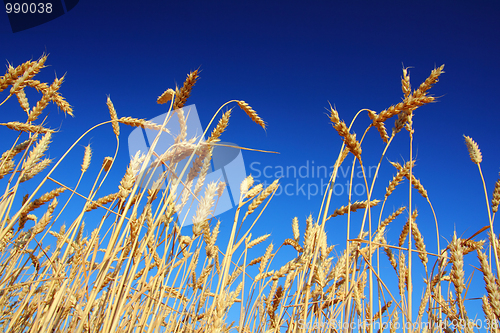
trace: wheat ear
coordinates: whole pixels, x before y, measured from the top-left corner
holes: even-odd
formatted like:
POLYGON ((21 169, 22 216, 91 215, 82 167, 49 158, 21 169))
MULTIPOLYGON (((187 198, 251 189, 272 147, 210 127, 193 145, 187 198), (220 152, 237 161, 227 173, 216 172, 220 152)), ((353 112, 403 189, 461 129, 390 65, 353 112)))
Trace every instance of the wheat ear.
POLYGON ((108 95, 106 104, 107 104, 112 122, 113 131, 116 136, 118 137, 120 133, 120 129, 119 127, 117 113, 111 100, 109 96, 108 95))
POLYGON ((0 124, 0 125, 5 126, 10 129, 13 130, 22 132, 37 133, 54 133, 54 131, 50 129, 45 128, 41 125, 33 125, 31 124, 18 122, 14 121, 15 122, 1 123, 0 124))
POLYGON ((198 70, 196 70, 188 74, 188 75, 184 83, 182 88, 178 89, 176 89, 174 105, 174 109, 177 109, 182 108, 190 95, 193 87, 195 84, 198 78, 198 70))
POLYGON ((174 95, 175 93, 173 89, 169 88, 160 96, 158 97, 157 102, 159 104, 164 104, 170 101, 174 95))
POLYGON ((478 164, 482 162, 482 155, 477 143, 471 138, 468 136, 464 136, 465 142, 471 159, 474 163, 478 164))
POLYGON ((237 101, 237 102, 240 107, 254 122, 258 124, 265 130, 266 128, 266 124, 258 115, 246 102, 242 101, 237 101))

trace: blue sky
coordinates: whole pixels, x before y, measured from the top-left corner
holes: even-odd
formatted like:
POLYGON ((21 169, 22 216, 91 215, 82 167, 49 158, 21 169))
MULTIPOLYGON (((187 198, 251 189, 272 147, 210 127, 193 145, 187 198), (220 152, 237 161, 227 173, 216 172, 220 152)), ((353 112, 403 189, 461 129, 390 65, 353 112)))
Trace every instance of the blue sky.
MULTIPOLYGON (((483 171, 490 198, 500 165, 498 150, 498 95, 500 71, 500 3, 496 1, 383 1, 343 1, 221 2, 182 1, 172 2, 142 2, 81 0, 75 8, 57 19, 28 30, 12 33, 5 13, 0 13, 0 58, 15 65, 49 52, 48 67, 39 74, 39 80, 49 81, 68 73, 60 91, 74 108, 75 118, 66 117, 53 106, 47 124, 52 128, 61 128, 52 145, 51 157, 57 157, 88 128, 109 118, 105 97, 109 94, 119 115, 150 119, 166 111, 156 103, 156 99, 165 89, 182 84, 188 72, 201 67, 201 75, 188 104, 196 104, 202 125, 206 126, 215 111, 229 99, 246 100, 269 125, 266 133, 237 108, 222 139, 246 147, 275 151, 281 154, 243 153, 247 171, 254 173, 266 167, 299 167, 308 165, 331 166, 341 146, 341 139, 329 122, 325 109, 331 101, 347 123, 362 107, 380 111, 402 100, 400 81, 402 65, 409 66, 412 85, 416 88, 435 67, 445 64, 445 72, 431 92, 439 101, 416 110, 414 150, 417 160, 414 172, 427 190, 437 214, 442 236, 450 240, 454 230, 467 238, 488 223, 483 192, 477 168, 469 159, 462 135, 469 135, 478 143, 483 155, 483 171)), ((321 201, 320 195, 308 197, 300 193, 292 196, 281 195, 274 198, 253 234, 272 233, 277 245, 292 235, 291 220, 297 215, 303 232, 307 215, 317 216, 321 201)), ((92 133, 81 145, 91 143, 94 150, 94 168, 105 156, 114 154, 114 136, 109 126, 92 133)), ((365 166, 376 165, 384 146, 376 131, 372 129, 363 145, 365 166)), ((435 239, 433 219, 427 204, 417 200, 420 215, 417 221, 431 246, 435 239)), ((408 134, 402 131, 386 155, 391 161, 408 161, 408 134)), ((126 138, 133 129, 122 126, 122 137, 116 174, 109 180, 117 184, 125 170, 128 157, 126 138)), ((345 226, 341 219, 326 226, 331 243, 345 244, 345 226)), ((380 199, 395 172, 386 159, 374 195, 380 199)), ((2 122, 24 119, 16 100, 2 105, 2 122)), ((407 202, 407 188, 406 184, 386 205, 384 217, 407 202)), ((365 112, 352 127, 359 137, 370 122, 365 112)), ((290 177, 282 180, 284 184, 321 184, 321 179, 299 179, 290 177)), ((223 215, 223 233, 229 233, 233 211, 223 215)), ((389 234, 398 237, 405 217, 391 227, 389 234)), ((338 195, 332 203, 333 209, 347 204, 346 196, 338 195)), ((60 180, 76 184, 76 175, 61 173, 60 180)), ((66 164, 81 164, 82 151, 66 164)), ((2 136, 12 134, 3 129, 2 136)))

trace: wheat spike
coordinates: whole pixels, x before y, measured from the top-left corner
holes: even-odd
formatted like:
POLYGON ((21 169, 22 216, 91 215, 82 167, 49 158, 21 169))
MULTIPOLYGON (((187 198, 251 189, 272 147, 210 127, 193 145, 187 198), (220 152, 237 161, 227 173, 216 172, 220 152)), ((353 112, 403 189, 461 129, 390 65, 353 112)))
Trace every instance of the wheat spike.
POLYGON ((134 127, 140 127, 146 129, 150 129, 158 131, 162 130, 170 134, 170 131, 166 128, 162 128, 162 126, 143 119, 141 119, 130 117, 122 117, 118 119, 118 122, 134 127))
POLYGON ((277 179, 270 185, 254 199, 250 205, 249 204, 248 210, 243 218, 243 221, 249 215, 254 212, 255 209, 272 193, 276 190, 279 185, 278 184, 279 179, 277 179))
POLYGON ((112 125, 114 134, 118 137, 120 133, 120 129, 119 127, 117 113, 111 100, 109 96, 108 95, 106 104, 107 104, 110 115, 112 121, 112 125))
POLYGON ((471 138, 468 136, 464 136, 466 145, 468 149, 471 160, 475 163, 478 164, 482 162, 482 155, 477 143, 471 138))
POLYGON ((89 145, 85 147, 85 151, 83 160, 81 168, 82 173, 86 172, 90 164, 92 154, 92 150, 89 143, 89 145))
POLYGON ((360 160, 362 151, 359 141, 356 140, 356 134, 349 133, 349 130, 345 123, 339 119, 337 111, 332 108, 331 113, 330 120, 332 120, 332 126, 337 130, 338 134, 342 137, 345 144, 349 151, 360 160))
POLYGON ((232 109, 230 109, 224 113, 216 127, 212 132, 210 136, 207 141, 208 142, 216 142, 220 141, 219 139, 220 135, 224 132, 228 125, 232 109))
POLYGON ((294 239, 297 243, 299 241, 300 235, 298 220, 297 216, 296 218, 295 216, 292 221, 292 229, 294 237, 294 239))
MULTIPOLYGON (((498 179, 495 185, 495 186, 492 199, 492 210, 495 214, 498 210, 498 208, 500 201, 500 179, 498 179)), ((499 174, 500 176, 500 173, 499 174)))
POLYGON ((261 236, 255 239, 248 243, 247 248, 250 249, 255 246, 265 241, 270 235, 271 234, 268 234, 261 236))
POLYGON ((32 178, 41 172, 48 166, 52 163, 53 160, 47 158, 42 160, 38 163, 30 167, 29 169, 25 170, 25 171, 20 179, 20 183, 24 182, 31 179, 32 178))
POLYGON ((191 93, 193 87, 198 79, 198 70, 196 70, 188 74, 188 75, 184 83, 182 88, 178 89, 176 89, 174 105, 174 109, 177 109, 182 108, 189 97, 191 93))
POLYGON ((27 159, 23 164, 23 170, 26 172, 31 168, 37 163, 38 163, 43 156, 48 147, 51 142, 51 134, 52 133, 48 132, 41 139, 30 153, 27 159))
POLYGON ((239 101, 237 102, 240 107, 254 122, 258 124, 265 130, 266 128, 266 124, 258 115, 246 102, 242 101, 239 101))
POLYGON ((377 205, 381 201, 374 199, 376 200, 371 200, 369 205, 367 200, 363 201, 357 201, 353 203, 349 206, 342 206, 334 211, 334 213, 330 215, 327 219, 327 220, 334 217, 343 215, 348 213, 349 211, 354 212, 358 210, 359 209, 364 209, 368 207, 373 207, 377 205))
POLYGON ((15 122, 1 123, 0 124, 0 125, 5 126, 10 129, 17 131, 33 133, 54 133, 54 131, 50 129, 45 128, 41 125, 35 125, 24 123, 13 121, 15 122))
POLYGON ((64 79, 64 75, 62 78, 58 79, 56 78, 46 91, 44 91, 42 98, 39 100, 29 115, 28 120, 30 122, 35 121, 45 108, 52 99, 60 87, 64 79))
POLYGON ((170 101, 173 97, 175 93, 173 89, 169 88, 160 96, 158 97, 157 102, 159 104, 164 104, 170 101))

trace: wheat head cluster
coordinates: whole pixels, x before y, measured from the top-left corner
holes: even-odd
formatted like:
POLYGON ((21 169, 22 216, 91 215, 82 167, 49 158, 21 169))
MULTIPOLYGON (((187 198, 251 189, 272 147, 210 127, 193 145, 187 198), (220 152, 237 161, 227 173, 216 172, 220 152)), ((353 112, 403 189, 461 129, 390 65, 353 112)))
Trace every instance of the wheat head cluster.
MULTIPOLYGON (((348 127, 334 107, 329 106, 329 118, 342 140, 327 191, 318 206, 319 213, 302 221, 292 215, 289 236, 279 247, 274 245, 269 234, 253 234, 255 225, 265 223, 267 207, 280 185, 278 179, 266 187, 249 176, 240 185, 240 196, 232 221, 223 221, 213 215, 226 186, 224 182, 205 183, 214 151, 234 112, 226 106, 234 104, 265 130, 266 124, 249 104, 240 100, 229 101, 219 108, 206 128, 207 140, 187 136, 187 120, 183 108, 198 79, 198 70, 191 72, 181 87, 166 90, 156 101, 170 110, 163 124, 131 117, 121 117, 108 96, 106 104, 111 120, 96 125, 83 134, 57 160, 48 157, 50 143, 58 138, 58 131, 45 126, 44 109, 55 107, 73 117, 73 108, 59 92, 65 76, 48 84, 34 78, 45 66, 47 55, 14 67, 10 63, 0 81, 1 106, 15 95, 25 116, 19 111, 19 121, 1 123, 2 141, 9 147, 0 157, 0 179, 5 188, 0 200, 0 329, 4 332, 229 332, 456 332, 497 331, 497 322, 500 318, 499 245, 493 224, 500 200, 500 180, 495 183, 491 201, 483 181, 490 224, 466 240, 452 235, 448 244, 443 246, 435 218, 436 243, 427 248, 419 227, 415 196, 424 198, 434 213, 428 193, 416 175, 413 147, 414 128, 412 120, 415 110, 436 100, 429 92, 443 72, 444 65, 434 69, 418 88, 412 89, 408 68, 404 68, 401 80, 403 100, 380 112, 367 109, 360 110, 348 127), (346 164, 353 169, 364 164, 363 142, 369 130, 379 131, 382 142, 377 174, 396 135, 409 135, 408 162, 392 162, 394 177, 385 181, 374 177, 370 184, 365 174, 366 200, 352 202, 350 188, 348 201, 339 203, 332 192, 339 166, 346 164), (107 184, 108 175, 120 170, 116 163, 122 125, 154 130, 158 133, 149 150, 133 156, 119 184, 107 184), (464 259, 466 255, 474 261, 484 280, 481 314, 489 325, 480 327, 467 312, 471 303, 467 296, 470 277, 465 275, 464 259), (102 161, 93 161, 91 144, 83 148, 81 142, 100 127, 115 133, 117 149, 102 161), (337 246, 328 241, 325 226, 340 219, 347 224, 346 240, 337 246), (396 187, 407 182, 407 204, 392 211, 384 209, 396 187), (58 178, 61 162, 70 156, 73 162, 78 155, 82 162, 73 168, 74 183, 62 183, 58 178), (154 150, 161 135, 173 135, 169 122, 175 116, 180 127, 171 147, 159 155, 154 150), (350 129, 357 118, 366 114, 367 128, 360 138, 350 129), (221 222, 230 228, 227 239, 218 239, 221 222), (25 91, 35 89, 40 100, 29 102, 25 91), (385 189, 385 196, 378 198, 371 196, 377 186, 385 189), (187 211, 192 211, 192 221, 181 220, 187 211), (395 119, 391 133, 385 126, 391 118, 395 119), (83 178, 91 190, 80 191, 83 178), (86 228, 90 218, 93 231, 86 228), (422 290, 414 290, 414 285, 424 286, 422 290), (85 179, 92 169, 95 176, 85 179)), ((482 156, 478 145, 472 138, 465 136, 466 147, 481 176, 482 156)))

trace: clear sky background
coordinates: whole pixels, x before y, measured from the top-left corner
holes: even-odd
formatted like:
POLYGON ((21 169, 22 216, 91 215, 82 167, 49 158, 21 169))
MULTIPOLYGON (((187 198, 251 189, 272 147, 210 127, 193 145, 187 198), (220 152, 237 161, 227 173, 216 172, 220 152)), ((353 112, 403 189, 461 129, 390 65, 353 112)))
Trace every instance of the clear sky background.
MULTIPOLYGON (((202 125, 206 126, 216 110, 229 99, 246 100, 269 125, 266 133, 236 107, 222 139, 246 147, 280 152, 276 154, 243 152, 247 172, 254 174, 266 167, 332 166, 341 146, 341 139, 330 124, 325 107, 333 103, 348 124, 359 109, 368 108, 378 112, 402 100, 400 81, 403 66, 410 67, 412 87, 417 87, 435 67, 445 64, 445 72, 431 92, 439 101, 416 110, 414 121, 414 154, 417 160, 414 172, 427 190, 436 211, 442 237, 450 240, 454 230, 467 238, 488 223, 484 195, 477 167, 470 161, 462 134, 472 136, 483 153, 483 170, 490 199, 500 166, 498 99, 500 68, 500 1, 490 1, 300 1, 207 2, 203 1, 110 1, 80 0, 79 4, 65 15, 40 26, 13 34, 5 13, 0 12, 0 59, 15 66, 49 52, 48 65, 37 77, 48 82, 67 73, 60 92, 74 108, 75 118, 66 117, 52 105, 47 125, 61 130, 55 135, 51 157, 57 158, 86 130, 97 123, 110 120, 105 98, 109 94, 119 115, 148 119, 165 112, 165 107, 156 104, 156 99, 165 89, 181 85, 189 72, 200 67, 202 71, 188 104, 196 104, 202 125)), ((317 216, 322 198, 320 194, 309 196, 299 191, 290 196, 284 194, 274 197, 253 235, 272 233, 275 244, 280 245, 284 238, 292 237, 291 220, 297 215, 303 233, 307 215, 317 216)), ((114 153, 114 136, 109 125, 94 132, 82 142, 82 146, 92 143, 95 174, 103 158, 114 153)), ((105 194, 114 192, 128 162, 127 136, 133 129, 121 125, 122 137, 117 166, 105 194)), ((435 240, 434 221, 426 201, 416 200, 420 214, 417 220, 431 251, 435 240)), ((376 130, 372 129, 363 145, 365 166, 376 166, 384 146, 376 130)), ((402 132, 386 154, 388 159, 402 163, 409 159, 407 132, 402 132)), ((374 196, 380 199, 396 170, 384 159, 374 196)), ((345 245, 345 222, 341 219, 326 225, 330 243, 345 245)), ((14 98, 1 107, 1 122, 26 119, 14 98)), ((406 183, 386 205, 384 217, 407 202, 408 187, 406 183)), ((284 177, 281 184, 320 184, 328 179, 284 177)), ((406 219, 407 213, 390 226, 389 235, 393 245, 406 219)), ((362 113, 353 128, 359 137, 369 123, 368 114, 362 113)), ((234 210, 222 215, 222 238, 230 231, 234 210)), ((78 173, 58 173, 59 180, 71 184, 76 183, 78 173)), ((79 170, 83 148, 65 164, 79 170)), ((333 209, 347 204, 346 195, 338 195, 332 203, 333 209)), ((10 131, 2 128, 0 136, 10 138, 10 131)), ((261 176, 258 180, 270 183, 274 178, 261 176)), ((12 144, 2 140, 1 146, 12 144)), ((386 126, 392 129, 393 119, 386 126)))

